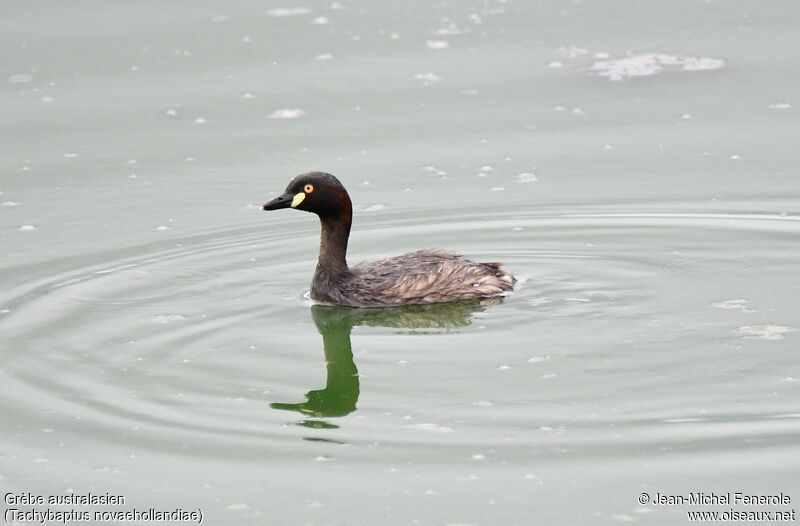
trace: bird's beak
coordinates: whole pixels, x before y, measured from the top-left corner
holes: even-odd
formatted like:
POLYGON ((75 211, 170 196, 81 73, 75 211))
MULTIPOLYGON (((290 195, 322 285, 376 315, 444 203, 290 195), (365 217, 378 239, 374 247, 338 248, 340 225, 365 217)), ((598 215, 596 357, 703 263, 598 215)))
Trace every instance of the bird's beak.
POLYGON ((293 203, 294 195, 288 193, 284 193, 263 205, 263 209, 268 211, 272 210, 276 210, 291 207, 293 203))

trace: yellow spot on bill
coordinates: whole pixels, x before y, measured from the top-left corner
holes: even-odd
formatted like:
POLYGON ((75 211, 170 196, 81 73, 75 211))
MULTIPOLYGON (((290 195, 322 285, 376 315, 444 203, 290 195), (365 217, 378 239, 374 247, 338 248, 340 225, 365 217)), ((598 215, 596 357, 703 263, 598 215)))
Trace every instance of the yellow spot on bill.
POLYGON ((302 203, 304 199, 306 194, 302 192, 295 194, 290 207, 295 208, 302 203))

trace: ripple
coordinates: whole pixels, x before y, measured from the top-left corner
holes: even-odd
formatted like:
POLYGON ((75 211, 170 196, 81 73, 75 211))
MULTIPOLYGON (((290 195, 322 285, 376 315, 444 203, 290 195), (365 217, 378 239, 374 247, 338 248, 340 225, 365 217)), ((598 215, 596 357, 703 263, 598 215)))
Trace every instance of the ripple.
MULTIPOLYGON (((720 213, 538 212, 515 208, 424 215, 394 209, 364 217, 351 245, 356 259, 385 256, 385 246, 417 248, 420 242, 455 249, 477 259, 502 259, 519 277, 521 286, 500 305, 474 313, 467 323, 407 331, 388 326, 355 327, 352 337, 354 366, 372 372, 359 380, 366 401, 341 410, 339 418, 355 411, 356 416, 333 423, 311 405, 325 383, 327 356, 323 359, 322 340, 309 319, 308 304, 302 297, 315 264, 318 235, 315 224, 288 219, 269 228, 251 226, 198 234, 6 271, 16 280, 0 294, 3 330, 20 345, 2 352, 5 365, 0 375, 8 399, 2 403, 9 418, 41 428, 69 429, 79 436, 98 433, 105 440, 133 443, 147 449, 192 447, 202 455, 249 455, 270 443, 288 444, 302 432, 305 443, 379 442, 388 448, 412 449, 421 443, 434 447, 486 448, 499 434, 514 448, 543 445, 577 427, 593 425, 597 413, 592 404, 573 402, 586 397, 591 387, 575 382, 575 372, 555 335, 569 335, 579 323, 583 332, 621 341, 635 339, 647 327, 659 327, 663 322, 663 298, 692 274, 742 272, 783 261, 793 253, 800 222, 794 215, 720 213), (408 377, 444 368, 453 371, 455 384, 434 382, 398 402, 397 392, 406 392, 408 377), (759 251, 759 260, 729 253, 745 234, 770 241, 770 251, 759 251), (457 369, 449 351, 497 340, 500 334, 507 345, 486 353, 459 354, 457 369), (496 390, 497 383, 526 386, 527 396, 496 390), (306 413, 296 416, 269 407, 299 408, 307 391, 306 413), (461 401, 459 375, 467 373, 472 393, 461 401), (524 325, 538 330, 525 336, 516 329, 524 325), (435 389, 436 403, 425 389, 435 389), (625 333, 635 324, 639 333, 625 333)), ((740 338, 780 340, 796 330, 779 324, 731 326, 740 338)), ((721 300, 719 295, 699 306, 749 312, 747 299, 721 300)))

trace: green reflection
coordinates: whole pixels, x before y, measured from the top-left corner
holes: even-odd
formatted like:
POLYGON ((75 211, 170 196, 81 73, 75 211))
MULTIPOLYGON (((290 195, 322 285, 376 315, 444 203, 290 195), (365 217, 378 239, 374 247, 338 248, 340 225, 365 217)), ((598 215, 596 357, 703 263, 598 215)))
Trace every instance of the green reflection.
MULTIPOLYGON (((297 403, 270 403, 273 409, 295 411, 305 415, 319 418, 344 416, 356 410, 360 389, 358 371, 353 358, 350 334, 355 326, 385 327, 409 329, 413 332, 426 329, 432 329, 437 331, 455 329, 469 325, 472 315, 502 302, 502 298, 490 298, 477 301, 455 302, 429 305, 371 309, 363 309, 317 305, 311 306, 311 314, 318 331, 322 336, 324 353, 327 366, 326 388, 308 391, 305 402, 297 403)), ((297 424, 310 428, 329 429, 339 426, 318 420, 303 420, 297 424)))

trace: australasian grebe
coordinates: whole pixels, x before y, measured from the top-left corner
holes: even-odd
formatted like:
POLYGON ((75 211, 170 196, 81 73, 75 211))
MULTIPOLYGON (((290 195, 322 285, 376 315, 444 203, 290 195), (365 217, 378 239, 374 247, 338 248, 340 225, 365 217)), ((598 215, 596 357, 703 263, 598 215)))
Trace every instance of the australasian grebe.
POLYGON ((471 261, 457 254, 438 250, 424 250, 348 267, 346 260, 346 253, 352 221, 352 204, 348 193, 339 180, 329 173, 312 172, 297 176, 289 184, 284 193, 264 205, 263 210, 275 210, 289 207, 318 214, 321 224, 321 239, 319 257, 310 292, 311 298, 317 301, 352 307, 379 307, 434 303, 496 296, 512 289, 515 279, 496 262, 480 263, 471 261))

